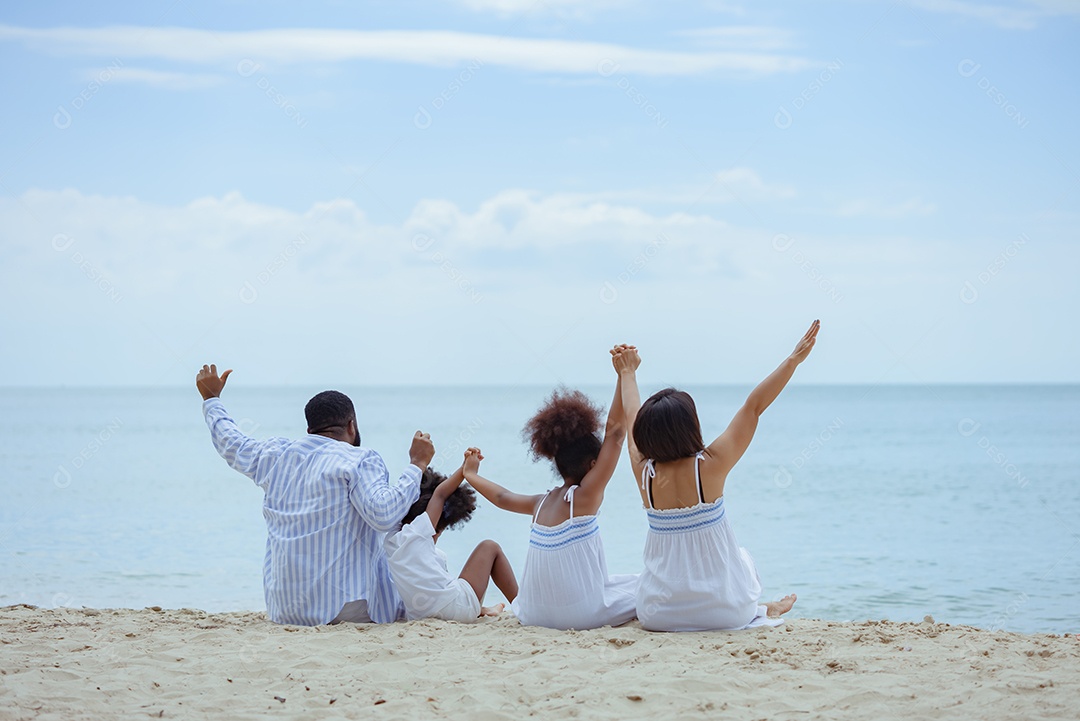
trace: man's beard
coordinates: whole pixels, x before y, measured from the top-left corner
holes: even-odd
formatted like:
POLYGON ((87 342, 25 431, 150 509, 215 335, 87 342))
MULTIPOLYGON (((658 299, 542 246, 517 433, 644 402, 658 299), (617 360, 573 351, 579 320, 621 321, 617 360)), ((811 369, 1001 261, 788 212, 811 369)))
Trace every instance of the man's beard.
POLYGON ((358 429, 352 442, 352 445, 356 447, 361 447, 361 437, 358 429))

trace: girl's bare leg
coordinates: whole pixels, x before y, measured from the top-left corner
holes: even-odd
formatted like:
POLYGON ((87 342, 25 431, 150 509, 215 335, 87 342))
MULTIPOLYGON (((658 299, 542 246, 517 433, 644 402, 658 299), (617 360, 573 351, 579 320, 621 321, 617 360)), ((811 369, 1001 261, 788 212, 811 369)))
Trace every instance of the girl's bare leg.
POLYGON ((482 604, 489 580, 493 581, 510 602, 518 595, 518 586, 516 578, 507 558, 497 542, 490 540, 485 540, 478 545, 467 561, 460 575, 464 579, 471 585, 482 604))

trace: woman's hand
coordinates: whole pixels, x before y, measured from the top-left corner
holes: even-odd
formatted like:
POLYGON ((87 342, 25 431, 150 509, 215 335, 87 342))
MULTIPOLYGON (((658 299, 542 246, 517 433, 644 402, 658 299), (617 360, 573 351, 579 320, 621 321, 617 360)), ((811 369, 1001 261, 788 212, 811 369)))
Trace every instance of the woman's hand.
POLYGON ((613 365, 617 373, 622 374, 635 372, 640 365, 641 359, 635 346, 625 344, 621 344, 614 347, 611 351, 613 365))
POLYGON ((815 320, 798 344, 790 357, 797 364, 803 362, 808 356, 815 343, 820 326, 820 320, 815 320))

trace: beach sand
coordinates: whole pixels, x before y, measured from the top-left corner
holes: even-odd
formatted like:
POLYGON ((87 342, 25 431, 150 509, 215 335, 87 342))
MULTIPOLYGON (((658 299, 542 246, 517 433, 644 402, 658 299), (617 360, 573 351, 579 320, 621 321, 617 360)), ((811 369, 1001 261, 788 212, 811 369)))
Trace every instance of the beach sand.
POLYGON ((196 610, 147 610, 42 609, 18 605, 0 609, 0 719, 215 718, 497 719, 544 718, 621 719, 633 718, 836 719, 930 718, 1075 719, 1080 711, 1080 643, 1075 636, 1027 635, 936 623, 846 622, 794 619, 777 628, 736 632, 662 634, 645 632, 637 624, 574 633, 521 627, 510 614, 468 625, 433 620, 377 626, 296 627, 275 625, 256 612, 212 614, 196 610))

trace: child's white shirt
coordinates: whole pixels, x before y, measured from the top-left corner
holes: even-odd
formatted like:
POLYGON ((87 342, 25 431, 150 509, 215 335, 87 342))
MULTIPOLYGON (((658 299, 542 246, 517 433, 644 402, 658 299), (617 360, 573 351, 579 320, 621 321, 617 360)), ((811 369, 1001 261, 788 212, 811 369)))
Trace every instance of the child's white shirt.
POLYGON ((384 546, 392 579, 405 606, 407 618, 411 620, 431 617, 459 598, 460 590, 459 579, 448 572, 448 557, 442 550, 437 548, 434 541, 435 530, 431 523, 429 515, 425 512, 395 533, 388 534, 384 541, 384 546))

